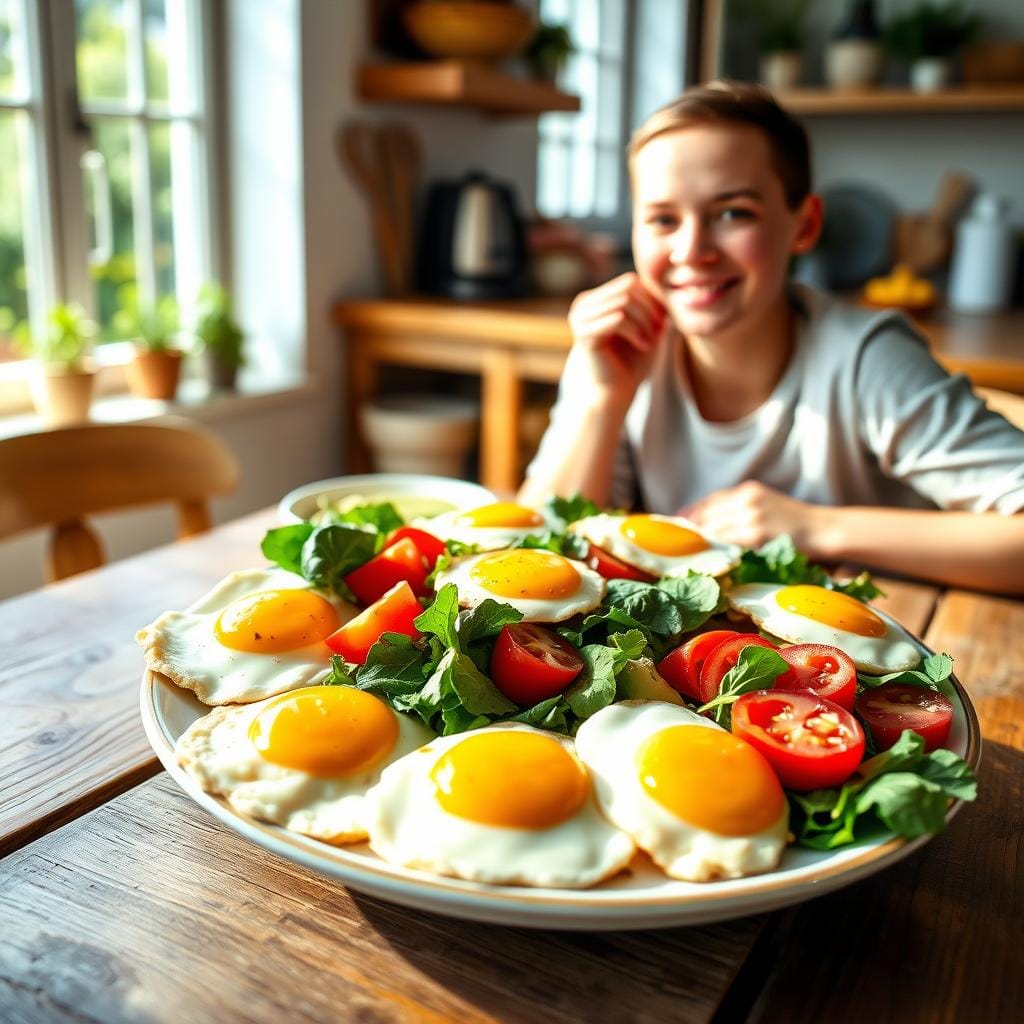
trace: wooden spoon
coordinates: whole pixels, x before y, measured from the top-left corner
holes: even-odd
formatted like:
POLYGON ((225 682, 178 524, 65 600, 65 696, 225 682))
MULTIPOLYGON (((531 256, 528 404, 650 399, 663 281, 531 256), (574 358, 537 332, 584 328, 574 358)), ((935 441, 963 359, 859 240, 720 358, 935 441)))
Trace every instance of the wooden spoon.
POLYGON ((908 265, 916 274, 927 274, 938 270, 949 260, 952 244, 952 231, 955 221, 973 197, 977 188, 966 174, 952 172, 946 174, 941 181, 931 208, 927 213, 906 215, 897 220, 895 242, 895 263, 908 265))

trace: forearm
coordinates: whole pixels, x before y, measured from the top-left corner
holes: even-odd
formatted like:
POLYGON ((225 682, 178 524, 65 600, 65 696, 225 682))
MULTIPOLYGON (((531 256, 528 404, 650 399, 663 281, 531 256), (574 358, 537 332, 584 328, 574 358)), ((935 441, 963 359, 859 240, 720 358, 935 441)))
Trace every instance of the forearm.
POLYGON ((529 505, 539 505, 553 495, 567 497, 579 493, 603 507, 608 503, 612 480, 614 458, 625 417, 626 408, 611 402, 596 402, 580 409, 571 433, 564 436, 558 461, 549 463, 549 468, 528 478, 519 490, 519 501, 529 505))
POLYGON ((809 555, 822 561, 850 561, 945 584, 1009 594, 1024 594, 1024 514, 1006 516, 998 514, 945 511, 923 511, 866 507, 828 508, 816 506, 804 545, 809 555))

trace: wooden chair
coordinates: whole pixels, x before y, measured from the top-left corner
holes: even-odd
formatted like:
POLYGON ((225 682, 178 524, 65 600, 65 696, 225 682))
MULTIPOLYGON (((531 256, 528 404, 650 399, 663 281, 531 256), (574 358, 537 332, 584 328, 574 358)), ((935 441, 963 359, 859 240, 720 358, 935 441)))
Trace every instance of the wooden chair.
POLYGON ((986 387, 975 387, 974 391, 993 410, 1004 416, 1009 422, 1020 430, 1024 430, 1024 395, 1014 393, 986 387))
POLYGON ((106 559, 100 539, 84 518, 89 515, 156 503, 174 503, 177 508, 180 539, 202 532, 210 528, 209 497, 234 492, 239 480, 239 465, 230 448, 215 435, 188 422, 165 421, 158 424, 93 424, 64 428, 0 440, 0 540, 43 525, 54 526, 45 567, 47 580, 52 582, 104 564, 106 559))

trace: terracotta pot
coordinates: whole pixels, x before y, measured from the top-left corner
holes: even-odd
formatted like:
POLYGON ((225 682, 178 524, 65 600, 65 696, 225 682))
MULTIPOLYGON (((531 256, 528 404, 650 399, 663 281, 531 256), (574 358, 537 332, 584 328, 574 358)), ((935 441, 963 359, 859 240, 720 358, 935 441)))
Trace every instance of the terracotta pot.
POLYGON ((95 369, 67 370, 64 366, 38 365, 30 380, 30 389, 34 405, 43 421, 47 426, 68 426, 88 421, 93 392, 95 369))
POLYGON ((127 376, 129 387, 132 393, 140 397, 170 401, 175 397, 181 372, 183 352, 177 349, 151 350, 141 348, 136 350, 135 358, 127 365, 127 376))

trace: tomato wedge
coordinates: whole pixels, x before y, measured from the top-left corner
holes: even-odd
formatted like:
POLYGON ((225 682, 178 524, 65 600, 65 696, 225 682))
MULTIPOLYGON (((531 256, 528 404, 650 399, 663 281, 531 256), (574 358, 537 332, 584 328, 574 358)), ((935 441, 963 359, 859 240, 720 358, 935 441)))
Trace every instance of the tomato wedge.
POLYGON ((740 653, 745 647, 755 646, 775 649, 775 644, 758 634, 737 633, 737 635, 720 643, 707 655, 700 672, 698 686, 700 703, 706 703, 718 695, 720 686, 727 672, 737 664, 740 653))
POLYGON ((531 706, 560 692, 574 680, 584 667, 584 661, 578 652, 567 640, 545 627, 532 623, 514 623, 503 627, 493 648, 490 665, 492 679, 499 690, 511 700, 522 706, 531 706))
POLYGON ((862 760, 865 747, 865 737, 861 726, 849 711, 808 691, 787 692, 775 690, 760 690, 742 695, 732 706, 732 732, 750 743, 767 759, 785 787, 802 791, 838 786, 851 776, 862 760))
POLYGON ((344 577, 345 581, 360 602, 365 605, 373 604, 399 582, 406 581, 416 594, 426 594, 425 581, 429 571, 426 560, 412 539, 406 538, 399 540, 344 577))
POLYGON ((833 702, 851 712, 854 707, 857 681, 856 666, 850 657, 842 651, 829 645, 809 644, 801 644, 780 648, 778 652, 791 668, 776 679, 773 688, 793 692, 808 691, 833 702))
POLYGON ((393 586, 387 593, 360 614, 326 638, 326 644, 349 663, 364 664, 369 650, 385 632, 402 633, 414 640, 420 635, 414 624, 414 619, 423 611, 408 582, 402 581, 393 586))
POLYGON ((607 579, 624 579, 645 582, 654 582, 658 577, 631 565, 595 545, 590 543, 585 560, 586 564, 607 579))
POLYGON ((696 701, 701 701, 699 681, 701 670, 707 658, 718 645, 731 638, 745 635, 732 630, 712 630, 695 636, 666 655, 657 665, 658 672, 679 693, 696 701))
POLYGON ((446 550, 444 541, 438 538, 424 530, 410 526, 403 526, 394 530, 387 538, 385 544, 385 550, 400 541, 407 539, 412 541, 426 560, 429 570, 433 569, 437 560, 446 550))
POLYGON ((930 751, 946 745, 952 724, 953 705, 945 695, 929 688, 891 682, 863 692, 856 700, 856 709, 869 728, 879 750, 888 749, 897 741, 904 730, 909 729, 921 735, 925 741, 925 751, 930 751))

